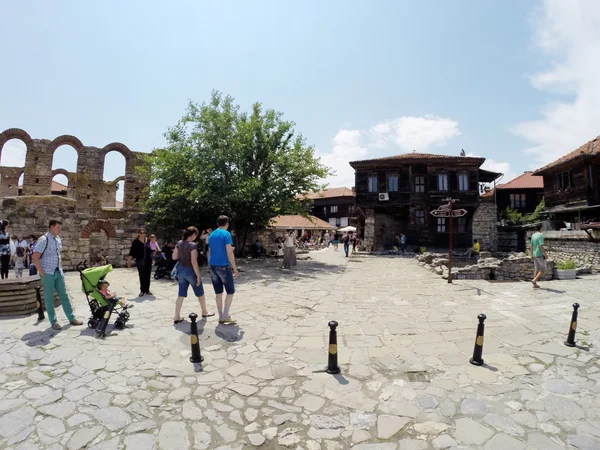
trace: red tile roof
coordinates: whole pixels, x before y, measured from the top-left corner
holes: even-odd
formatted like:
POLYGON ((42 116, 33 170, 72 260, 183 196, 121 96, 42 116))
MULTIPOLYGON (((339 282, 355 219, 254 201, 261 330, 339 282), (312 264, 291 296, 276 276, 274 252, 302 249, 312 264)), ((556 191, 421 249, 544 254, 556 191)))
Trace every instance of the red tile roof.
POLYGON ((600 143, 598 142, 600 139, 600 135, 598 137, 586 143, 577 149, 558 159, 553 162, 546 165, 541 168, 534 171, 534 175, 540 175, 549 169, 555 168, 580 157, 588 155, 588 156, 599 155, 600 153, 600 143))
POLYGON ((314 216, 286 215, 278 216, 272 219, 270 226, 277 229, 286 229, 290 228, 295 229, 336 229, 336 227, 314 216))
POLYGON ((345 187, 339 187, 337 188, 330 188, 317 192, 310 192, 300 197, 310 199, 334 198, 337 197, 354 197, 355 193, 352 189, 345 187))
POLYGON ((543 189, 544 187, 543 176, 534 176, 532 171, 527 171, 527 172, 506 183, 498 185, 496 188, 500 190, 523 189, 543 189))
POLYGON ((350 166, 354 163, 360 163, 382 161, 405 160, 450 160, 448 159, 457 160, 461 160, 477 162, 483 163, 485 160, 485 158, 474 157, 454 156, 438 154, 416 153, 406 153, 402 154, 366 160, 354 161, 350 162, 350 166))
POLYGON ((482 198, 490 198, 494 196, 495 189, 493 188, 490 189, 486 191, 482 194, 481 195, 482 198))

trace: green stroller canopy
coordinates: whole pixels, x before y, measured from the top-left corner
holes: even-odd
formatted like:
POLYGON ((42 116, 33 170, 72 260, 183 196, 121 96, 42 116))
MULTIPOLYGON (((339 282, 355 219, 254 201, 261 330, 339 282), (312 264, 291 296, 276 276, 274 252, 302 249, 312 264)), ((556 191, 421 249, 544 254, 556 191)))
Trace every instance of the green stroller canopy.
POLYGON ((81 272, 82 276, 82 289, 85 294, 91 294, 101 305, 106 306, 108 303, 104 299, 98 290, 97 287, 99 281, 105 278, 105 276, 113 270, 112 265, 107 265, 85 269, 81 272))

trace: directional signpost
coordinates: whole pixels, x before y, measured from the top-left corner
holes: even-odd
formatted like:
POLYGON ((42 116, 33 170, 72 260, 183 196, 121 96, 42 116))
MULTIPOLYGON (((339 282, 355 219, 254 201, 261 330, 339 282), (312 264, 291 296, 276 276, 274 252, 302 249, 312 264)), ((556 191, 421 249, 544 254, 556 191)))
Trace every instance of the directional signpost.
POLYGON ((440 206, 439 208, 430 212, 431 215, 438 218, 449 218, 449 260, 448 267, 449 271, 448 276, 448 283, 452 283, 452 253, 453 231, 453 218, 457 217, 461 217, 467 214, 467 211, 464 209, 453 209, 453 204, 457 199, 447 198, 442 200, 449 203, 440 206))

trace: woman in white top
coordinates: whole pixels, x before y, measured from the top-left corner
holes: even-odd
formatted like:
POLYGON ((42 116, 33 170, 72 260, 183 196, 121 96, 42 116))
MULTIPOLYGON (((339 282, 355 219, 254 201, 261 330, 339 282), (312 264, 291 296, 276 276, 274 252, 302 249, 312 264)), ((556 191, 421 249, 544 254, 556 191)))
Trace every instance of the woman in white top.
POLYGON ((285 238, 284 245, 284 251, 283 268, 287 269, 291 269, 291 267, 296 266, 297 262, 295 248, 295 234, 293 230, 288 230, 288 234, 285 238))

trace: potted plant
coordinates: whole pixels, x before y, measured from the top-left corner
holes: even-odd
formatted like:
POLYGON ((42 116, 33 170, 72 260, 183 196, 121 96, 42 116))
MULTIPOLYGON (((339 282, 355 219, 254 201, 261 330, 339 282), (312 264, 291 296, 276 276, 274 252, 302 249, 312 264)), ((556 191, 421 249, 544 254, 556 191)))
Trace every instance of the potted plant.
POLYGON ((569 260, 557 262, 555 270, 555 278, 561 280, 565 280, 576 279, 577 269, 577 265, 575 261, 569 259, 569 260))

